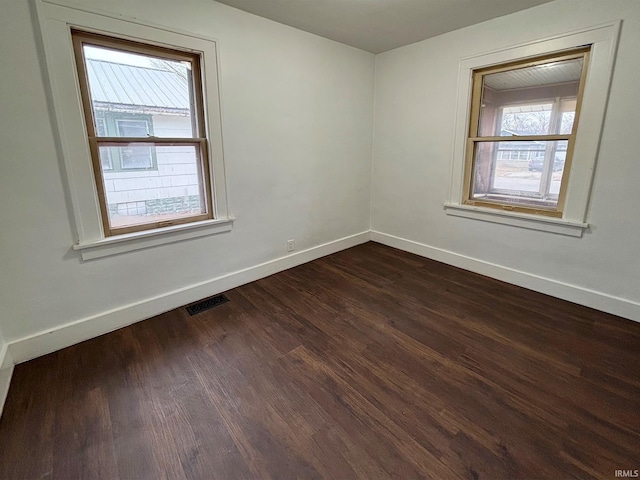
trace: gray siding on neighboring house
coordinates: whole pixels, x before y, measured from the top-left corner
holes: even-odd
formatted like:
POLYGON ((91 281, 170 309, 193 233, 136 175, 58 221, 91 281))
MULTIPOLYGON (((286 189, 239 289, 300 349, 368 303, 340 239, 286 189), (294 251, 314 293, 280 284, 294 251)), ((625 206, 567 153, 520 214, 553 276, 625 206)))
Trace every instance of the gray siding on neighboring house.
MULTIPOLYGON (((117 123, 123 121, 135 121, 147 125, 148 134, 159 137, 192 137, 187 80, 175 72, 92 59, 87 59, 87 69, 96 115, 103 116, 104 134, 118 136, 117 123)), ((200 210, 198 162, 193 147, 167 146, 150 148, 149 166, 144 168, 126 168, 122 160, 124 149, 111 148, 107 160, 103 162, 103 173, 107 202, 112 215, 164 214, 187 209, 200 210)))

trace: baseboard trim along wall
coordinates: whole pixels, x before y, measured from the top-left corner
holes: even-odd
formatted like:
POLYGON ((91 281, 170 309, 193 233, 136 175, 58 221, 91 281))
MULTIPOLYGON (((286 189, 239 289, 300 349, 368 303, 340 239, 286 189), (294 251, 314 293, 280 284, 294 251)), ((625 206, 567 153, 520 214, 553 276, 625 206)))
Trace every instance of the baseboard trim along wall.
POLYGON ((2 344, 0 351, 0 416, 2 413, 3 409, 10 385, 12 375, 14 366, 14 363, 11 357, 7 344, 2 344))
POLYGON ((195 301, 251 282, 279 272, 366 242, 370 240, 470 271, 632 320, 640 322, 640 304, 629 300, 613 296, 465 256, 446 250, 376 231, 366 231, 235 272, 231 273, 76 321, 10 342, 7 348, 3 368, 0 372, 0 400, 6 394, 2 374, 16 364, 44 355, 118 329, 195 301))
POLYGON ((586 306, 635 321, 640 322, 640 304, 630 300, 587 289, 548 278, 539 276, 466 256, 453 252, 377 231, 370 231, 370 240, 450 265, 555 297, 586 306))
POLYGON ((365 231, 257 265, 166 293, 115 309, 62 325, 54 329, 44 331, 13 341, 9 343, 9 352, 15 365, 110 332, 190 303, 260 279, 342 250, 367 242, 369 238, 369 232, 365 231))

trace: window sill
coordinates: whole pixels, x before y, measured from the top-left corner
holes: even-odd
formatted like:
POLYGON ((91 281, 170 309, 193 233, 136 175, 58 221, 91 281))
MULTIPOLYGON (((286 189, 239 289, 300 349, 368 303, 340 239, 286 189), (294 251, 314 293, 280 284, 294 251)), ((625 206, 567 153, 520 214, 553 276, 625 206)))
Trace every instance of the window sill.
POLYGON ((231 231, 234 218, 218 219, 179 225, 110 237, 90 242, 82 243, 72 246, 73 250, 80 251, 83 260, 89 260, 170 243, 231 231))
POLYGON ((479 220, 529 229, 576 237, 582 237, 584 230, 588 228, 590 224, 550 217, 538 216, 529 214, 496 210, 490 208, 446 203, 444 207, 448 216, 449 215, 479 220))

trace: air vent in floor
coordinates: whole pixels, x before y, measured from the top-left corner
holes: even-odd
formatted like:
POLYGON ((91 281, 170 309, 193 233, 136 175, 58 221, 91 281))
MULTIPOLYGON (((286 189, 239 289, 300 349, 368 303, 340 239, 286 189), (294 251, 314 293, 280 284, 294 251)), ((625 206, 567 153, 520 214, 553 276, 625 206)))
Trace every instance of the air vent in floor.
POLYGON ((227 302, 230 300, 224 295, 220 294, 203 300, 199 302, 186 307, 187 312, 192 316, 227 302))

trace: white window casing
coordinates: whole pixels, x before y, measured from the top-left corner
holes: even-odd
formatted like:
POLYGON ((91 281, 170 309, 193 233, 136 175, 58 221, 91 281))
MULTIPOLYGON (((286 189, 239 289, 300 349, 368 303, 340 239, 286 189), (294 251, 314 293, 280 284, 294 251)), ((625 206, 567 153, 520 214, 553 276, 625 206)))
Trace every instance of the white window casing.
POLYGON ((233 221, 229 212, 222 141, 222 128, 220 104, 217 42, 212 39, 189 33, 175 31, 166 27, 151 25, 132 19, 58 5, 44 0, 36 0, 36 5, 60 144, 66 175, 66 182, 71 200, 77 238, 73 248, 80 251, 85 260, 231 230, 233 221), (74 27, 86 31, 196 53, 201 56, 203 79, 203 96, 211 182, 210 188, 213 196, 214 219, 142 232, 105 238, 93 172, 70 29, 74 27))
POLYGON ((465 58, 459 62, 458 91, 449 195, 444 205, 446 214, 579 237, 588 226, 587 212, 609 92, 621 22, 613 21, 608 23, 564 34, 465 58), (469 129, 473 70, 542 55, 565 51, 587 45, 592 45, 571 167, 562 218, 553 219, 533 214, 503 211, 489 208, 463 204, 465 160, 465 151, 469 129))

